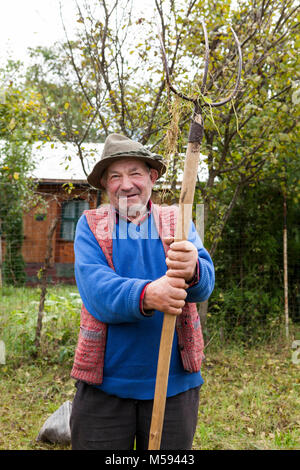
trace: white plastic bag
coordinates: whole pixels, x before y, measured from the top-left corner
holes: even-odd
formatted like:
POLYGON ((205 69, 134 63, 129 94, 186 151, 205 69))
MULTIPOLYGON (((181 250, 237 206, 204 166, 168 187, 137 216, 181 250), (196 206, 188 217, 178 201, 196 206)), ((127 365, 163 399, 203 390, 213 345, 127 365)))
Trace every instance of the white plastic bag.
POLYGON ((5 365, 6 363, 5 355, 6 355, 5 349, 5 345, 4 341, 0 340, 0 363, 1 365, 5 365))
POLYGON ((70 424, 69 426, 71 412, 72 408, 72 404, 70 401, 66 401, 46 420, 39 433, 36 441, 41 441, 55 443, 69 444, 71 441, 70 424))

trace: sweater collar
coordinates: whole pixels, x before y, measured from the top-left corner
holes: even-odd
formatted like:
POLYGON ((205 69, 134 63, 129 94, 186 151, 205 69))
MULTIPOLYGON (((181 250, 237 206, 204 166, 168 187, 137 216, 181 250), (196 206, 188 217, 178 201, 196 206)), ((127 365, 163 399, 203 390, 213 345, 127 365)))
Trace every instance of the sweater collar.
MULTIPOLYGON (((153 204, 151 200, 149 199, 147 206, 147 211, 139 221, 137 225, 139 225, 145 221, 150 215, 152 212, 153 208, 153 204)), ((119 218, 121 218, 129 223, 133 222, 127 217, 124 217, 122 214, 121 215, 117 209, 114 209, 117 223, 119 222, 119 218)))

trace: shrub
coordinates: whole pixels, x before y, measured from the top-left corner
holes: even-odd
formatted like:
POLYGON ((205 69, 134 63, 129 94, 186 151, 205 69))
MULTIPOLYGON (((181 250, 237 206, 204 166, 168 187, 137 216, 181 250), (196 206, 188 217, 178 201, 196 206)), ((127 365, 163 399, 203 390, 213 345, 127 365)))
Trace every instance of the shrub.
POLYGON ((256 289, 246 289, 239 286, 232 285, 232 287, 226 290, 220 288, 216 288, 210 300, 206 326, 210 336, 217 333, 221 333, 225 340, 251 345, 270 340, 278 336, 280 333, 282 313, 283 311, 282 298, 264 290, 263 286, 257 285, 256 289))
MULTIPOLYGON (((48 287, 45 304, 42 331, 40 357, 51 362, 60 363, 70 360, 73 356, 77 340, 79 325, 81 300, 75 287, 56 287, 48 287)), ((10 363, 19 364, 30 359, 35 352, 34 342, 36 329, 39 304, 40 288, 19 288, 3 287, 2 292, 2 305, 4 312, 0 319, 0 337, 6 343, 7 359, 10 363)))

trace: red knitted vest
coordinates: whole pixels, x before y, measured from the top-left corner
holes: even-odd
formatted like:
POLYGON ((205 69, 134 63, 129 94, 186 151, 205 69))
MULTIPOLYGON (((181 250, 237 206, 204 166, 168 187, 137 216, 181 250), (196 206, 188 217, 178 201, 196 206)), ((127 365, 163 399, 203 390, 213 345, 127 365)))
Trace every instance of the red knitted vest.
MULTIPOLYGON (((94 318, 82 304, 79 336, 75 354, 71 377, 91 384, 100 385, 103 380, 103 371, 107 328, 106 324, 94 318)), ((196 372, 200 370, 203 354, 204 345, 201 327, 197 309, 195 303, 186 303, 181 314, 176 319, 176 328, 178 339, 178 344, 184 369, 189 372, 196 372)), ((112 233, 115 221, 115 213, 110 205, 104 205, 97 209, 84 211, 89 226, 104 253, 109 266, 114 269, 112 258, 112 233)), ((175 232, 178 207, 174 206, 160 206, 152 204, 155 223, 166 254, 169 247, 164 242, 164 238, 173 237, 175 232)))

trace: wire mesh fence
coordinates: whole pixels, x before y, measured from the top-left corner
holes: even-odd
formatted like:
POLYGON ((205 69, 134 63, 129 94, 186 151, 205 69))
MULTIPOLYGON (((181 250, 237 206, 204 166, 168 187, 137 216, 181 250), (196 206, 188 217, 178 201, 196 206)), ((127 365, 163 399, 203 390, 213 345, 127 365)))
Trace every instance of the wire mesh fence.
MULTIPOLYGON (((246 331, 246 337, 252 335, 256 324, 271 330, 275 326, 284 322, 284 273, 283 250, 283 223, 280 200, 269 204, 262 200, 249 210, 249 201, 243 199, 237 206, 226 227, 213 259, 216 273, 215 289, 208 303, 208 316, 207 329, 209 338, 214 329, 226 331, 229 337, 232 331, 246 331), (253 325, 249 330, 249 322, 253 325)), ((47 243, 49 243, 49 228, 54 218, 58 217, 58 223, 51 240, 52 252, 50 263, 45 274, 48 287, 58 284, 75 286, 74 265, 74 236, 77 222, 84 210, 97 207, 105 201, 105 197, 79 183, 70 194, 62 190, 60 184, 45 185, 40 189, 47 203, 45 207, 38 206, 28 211, 24 211, 20 220, 7 235, 5 215, 0 213, 2 231, 0 237, 1 242, 0 257, 2 293, 5 286, 41 287, 41 273, 45 262, 47 243)), ((300 226, 297 207, 292 207, 289 214, 287 226, 288 309, 289 319, 296 323, 300 321, 300 297, 299 250, 300 226)), ((196 213, 195 225, 206 246, 202 218, 201 205, 196 213)))

